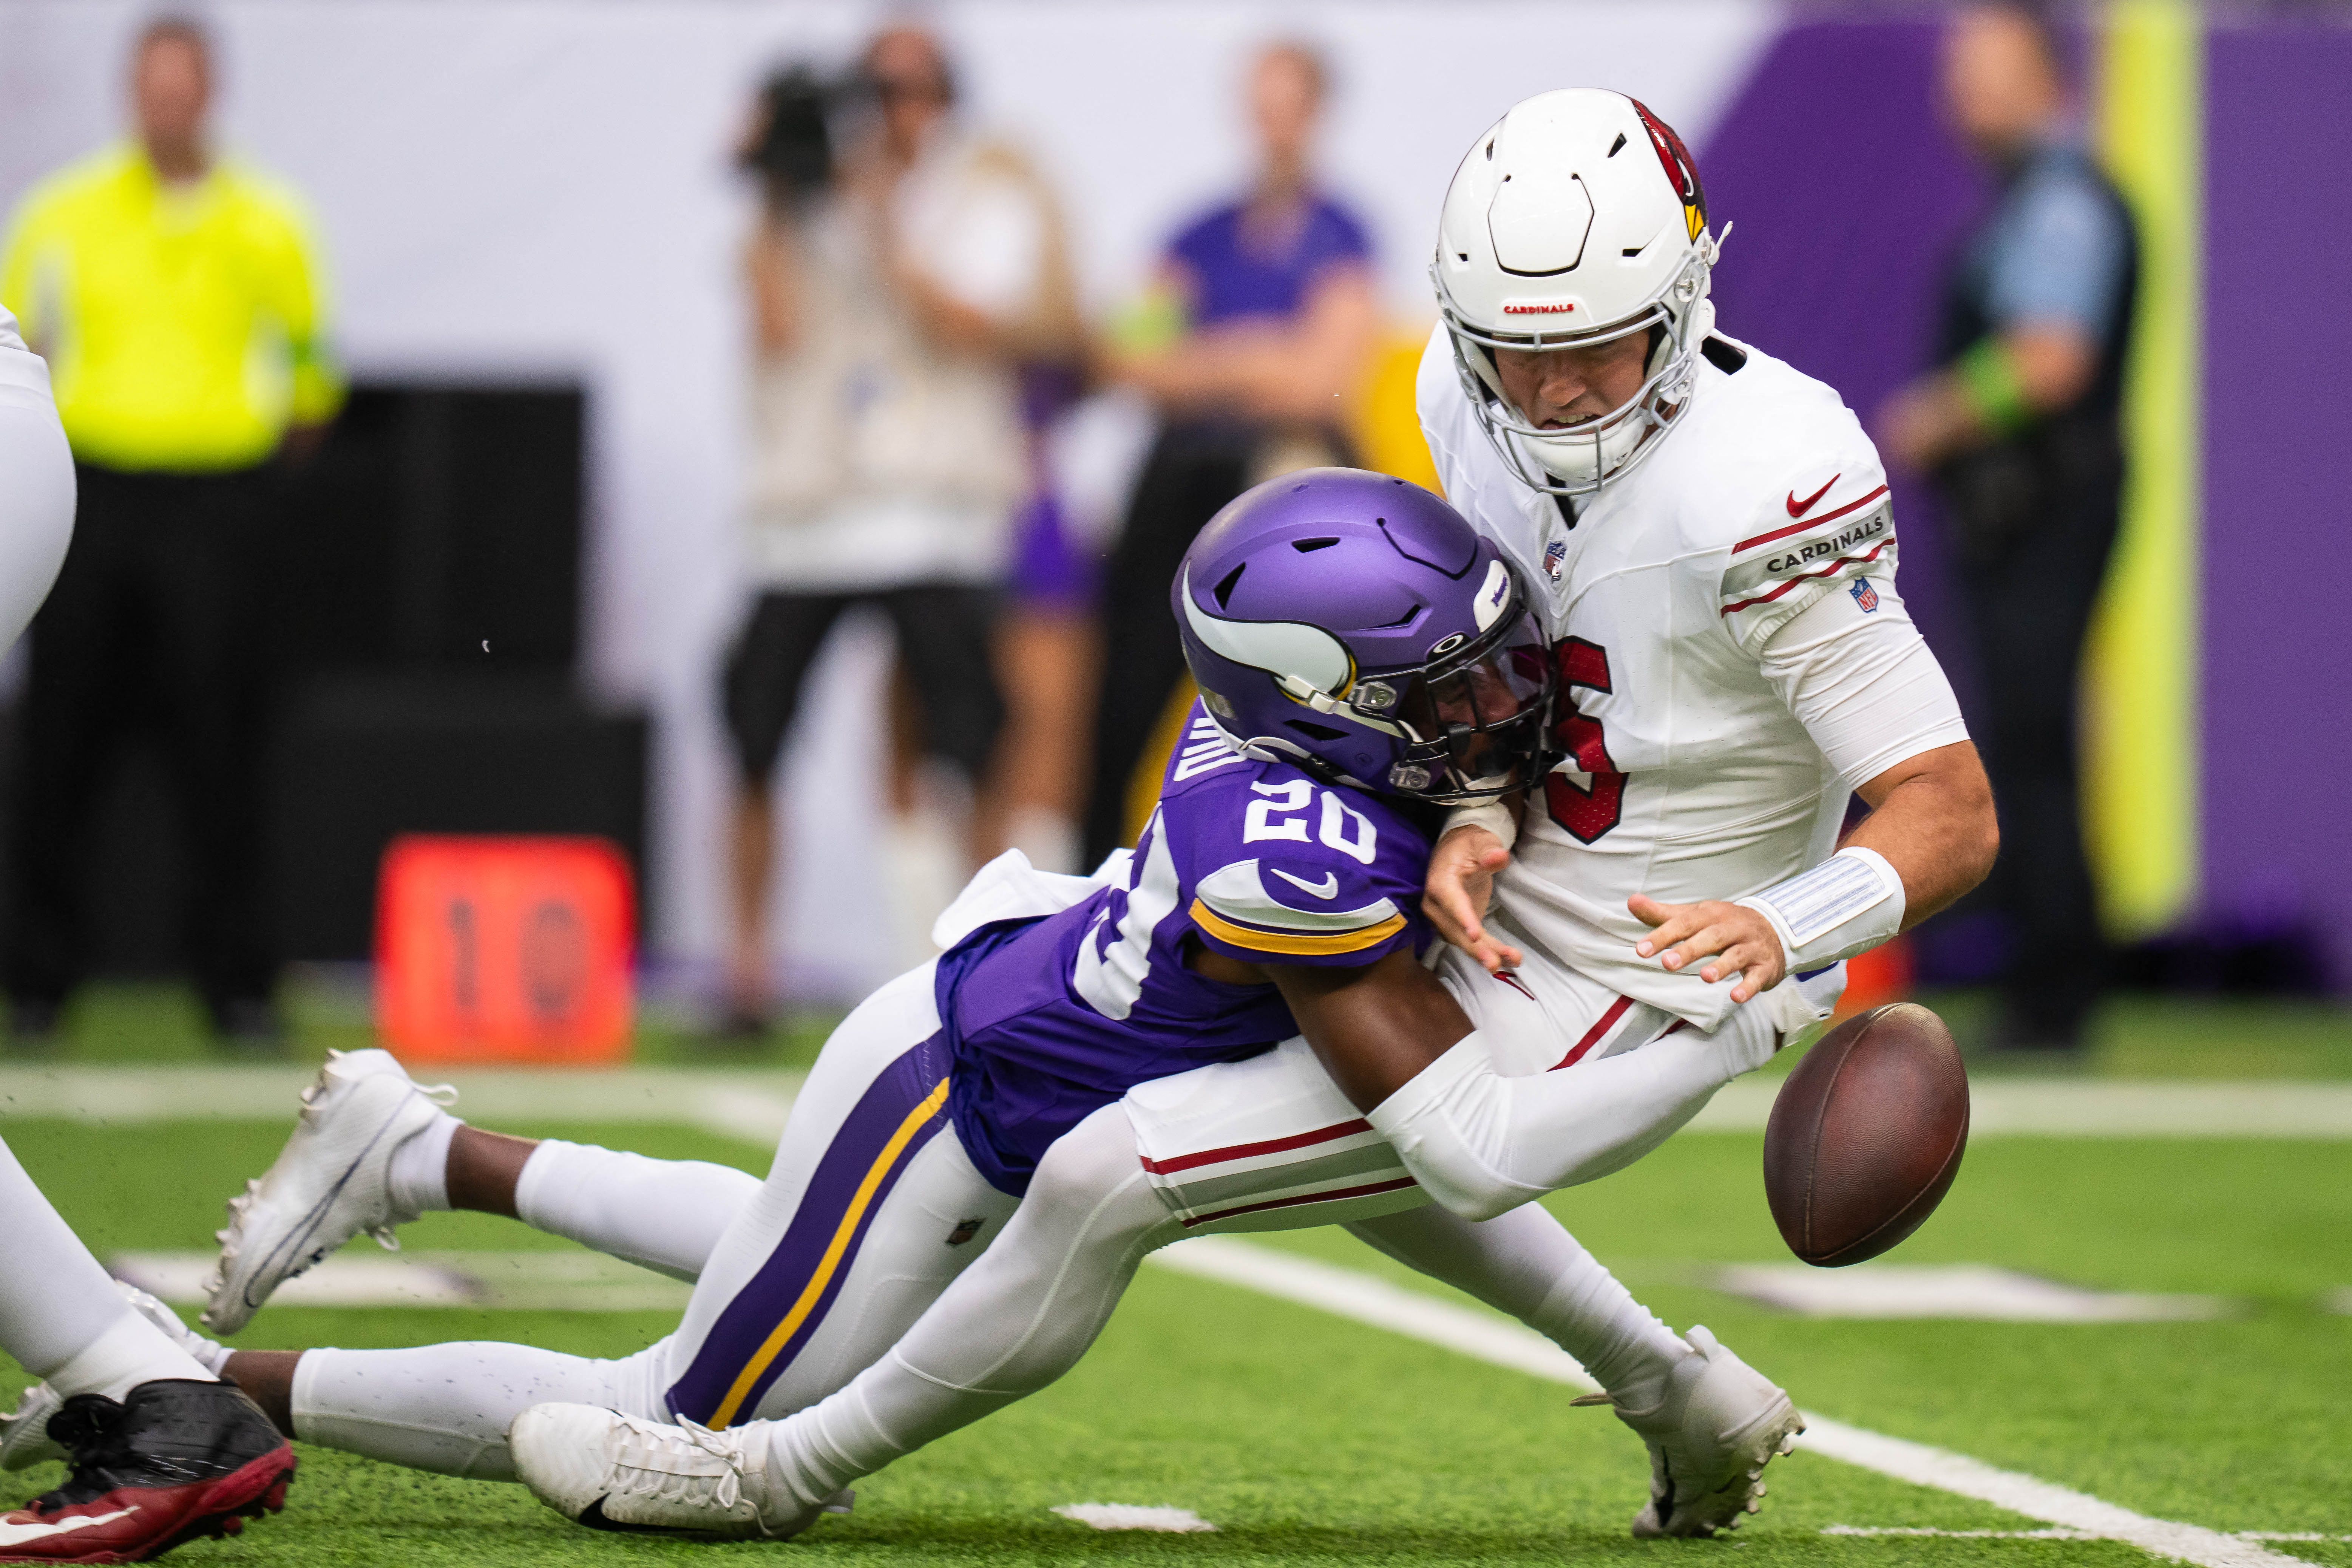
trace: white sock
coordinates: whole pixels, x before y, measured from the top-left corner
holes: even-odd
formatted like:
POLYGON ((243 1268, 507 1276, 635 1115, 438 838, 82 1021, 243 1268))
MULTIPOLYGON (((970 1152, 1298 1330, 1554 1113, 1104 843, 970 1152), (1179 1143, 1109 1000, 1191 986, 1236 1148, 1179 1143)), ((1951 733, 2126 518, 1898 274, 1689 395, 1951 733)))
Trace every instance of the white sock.
POLYGON ((120 1314, 72 1357, 46 1373, 47 1383, 62 1397, 92 1393, 121 1401, 137 1385, 159 1379, 218 1381, 214 1373, 118 1298, 120 1314))
POLYGON ((593 1360, 518 1344, 479 1341, 383 1351, 309 1350, 301 1354, 289 1394, 296 1436, 300 1439, 413 1468, 474 1479, 514 1480, 506 1432, 516 1416, 533 1405, 552 1402, 592 1404, 667 1421, 657 1404, 661 1345, 620 1361, 593 1360))
POLYGON ((735 1213, 761 1189, 761 1178, 731 1167, 697 1161, 667 1161, 559 1140, 544 1140, 532 1151, 518 1179, 514 1198, 519 1217, 535 1228, 576 1241, 593 1249, 689 1281, 697 1279, 735 1213))
POLYGON ((1482 1223, 1466 1220, 1433 1205, 1352 1225, 1349 1231, 1400 1262, 1451 1285, 1522 1321, 1570 1352, 1625 1408, 1645 1409, 1658 1403, 1670 1368, 1689 1351, 1685 1343, 1638 1301, 1540 1205, 1529 1204, 1482 1223))
POLYGON ((425 1213, 450 1209, 446 1184, 447 1157, 456 1131, 464 1125, 462 1120, 445 1111, 395 1147, 387 1168, 387 1184, 396 1214, 405 1219, 425 1213))
POLYGON ((140 1383, 165 1377, 212 1381, 211 1374, 179 1346, 133 1310, 103 1268, 65 1223, 5 1145, 0 1142, 0 1347, 66 1397, 89 1392, 119 1399, 140 1383))
POLYGON ((1686 1342, 1638 1301, 1609 1270, 1580 1247, 1583 1264, 1565 1274, 1528 1321, 1568 1350, 1615 1399, 1620 1408, 1640 1412, 1653 1408, 1664 1398, 1672 1366, 1692 1352, 1686 1342))

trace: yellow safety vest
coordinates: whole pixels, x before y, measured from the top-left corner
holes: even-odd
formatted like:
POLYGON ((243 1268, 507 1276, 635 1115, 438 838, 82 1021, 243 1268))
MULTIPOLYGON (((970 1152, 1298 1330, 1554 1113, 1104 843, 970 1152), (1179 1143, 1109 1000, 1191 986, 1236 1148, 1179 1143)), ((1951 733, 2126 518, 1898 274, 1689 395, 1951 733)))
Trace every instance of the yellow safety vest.
POLYGON ((0 300, 19 318, 26 340, 47 359, 60 419, 78 458, 110 468, 205 472, 251 466, 271 454, 289 423, 324 420, 340 405, 343 386, 322 345, 323 285, 306 219, 291 193, 250 170, 217 161, 201 179, 182 186, 163 182, 141 147, 134 142, 97 153, 42 181, 20 205, 0 259, 0 300))

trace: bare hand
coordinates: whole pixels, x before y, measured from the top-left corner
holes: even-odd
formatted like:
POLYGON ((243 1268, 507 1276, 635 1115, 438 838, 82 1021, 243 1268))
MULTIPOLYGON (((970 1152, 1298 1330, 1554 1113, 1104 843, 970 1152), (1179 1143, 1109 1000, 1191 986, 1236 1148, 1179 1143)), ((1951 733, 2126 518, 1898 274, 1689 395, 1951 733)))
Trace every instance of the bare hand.
POLYGON ((1524 961, 1519 951, 1493 939, 1483 927, 1483 917, 1491 898, 1494 876, 1509 863, 1510 853, 1488 828, 1465 825, 1445 834, 1433 854, 1428 869, 1423 910, 1444 940, 1475 958, 1490 973, 1516 968, 1524 961))
POLYGON ((1677 972, 1704 958, 1714 960, 1697 972, 1701 979, 1711 984, 1737 973, 1741 978, 1731 993, 1733 1002, 1741 1004, 1776 984, 1785 973, 1786 958, 1778 935, 1764 916, 1748 907, 1717 900, 1688 904, 1665 904, 1638 894, 1627 900, 1630 910, 1654 931, 1634 947, 1643 959, 1663 952, 1660 962, 1666 970, 1677 972))
POLYGON ((1958 435, 1953 400, 1940 381, 1931 378, 1904 387, 1883 403, 1875 425, 1880 447, 1903 468, 1924 472, 1947 454, 1958 435))

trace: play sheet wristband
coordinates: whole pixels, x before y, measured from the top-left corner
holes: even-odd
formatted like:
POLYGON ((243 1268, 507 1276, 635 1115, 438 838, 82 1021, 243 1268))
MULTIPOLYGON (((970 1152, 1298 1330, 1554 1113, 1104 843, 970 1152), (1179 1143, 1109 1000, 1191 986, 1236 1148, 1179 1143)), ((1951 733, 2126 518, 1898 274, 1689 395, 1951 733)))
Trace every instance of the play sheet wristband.
POLYGON ((1760 912, 1773 927, 1783 945, 1788 973, 1810 971, 1860 953, 1888 941, 1899 931, 1906 901, 1900 878, 1882 856, 1868 848, 1849 846, 1819 866, 1735 902, 1760 912))

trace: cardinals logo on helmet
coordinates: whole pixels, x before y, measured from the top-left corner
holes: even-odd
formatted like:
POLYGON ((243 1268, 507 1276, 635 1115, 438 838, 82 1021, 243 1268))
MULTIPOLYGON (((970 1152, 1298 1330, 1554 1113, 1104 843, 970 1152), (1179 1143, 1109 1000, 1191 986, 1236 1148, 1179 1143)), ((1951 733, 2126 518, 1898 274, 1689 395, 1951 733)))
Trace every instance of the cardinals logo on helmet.
POLYGON ((1706 201, 1695 162, 1676 132, 1637 100, 1631 100, 1644 127, 1665 174, 1685 209, 1688 237, 1695 241, 1706 226, 1706 201))

